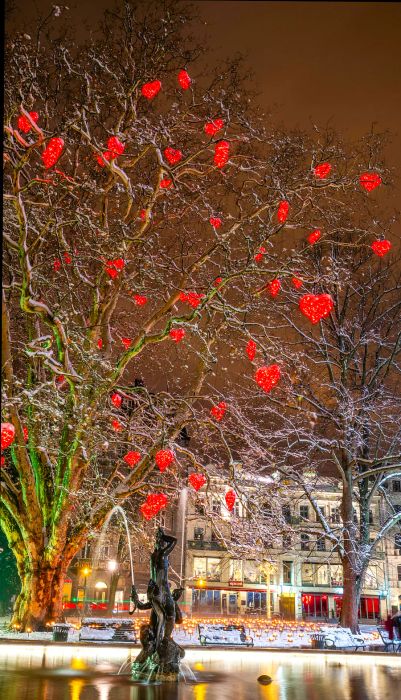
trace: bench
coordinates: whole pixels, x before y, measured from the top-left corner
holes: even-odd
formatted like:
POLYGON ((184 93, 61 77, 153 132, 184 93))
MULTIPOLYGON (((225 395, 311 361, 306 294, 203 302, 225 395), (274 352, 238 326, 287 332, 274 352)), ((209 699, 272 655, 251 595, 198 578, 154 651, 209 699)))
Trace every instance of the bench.
POLYGON ((325 635, 324 642, 324 647, 327 649, 351 649, 355 651, 359 649, 365 650, 367 646, 366 640, 360 635, 353 634, 349 628, 335 627, 337 628, 321 628, 321 633, 325 635))
POLYGON ((138 642, 135 630, 135 625, 132 619, 128 618, 83 618, 79 635, 79 641, 120 642, 129 642, 134 643, 138 642))
POLYGON ((385 651, 401 652, 401 640, 396 638, 390 639, 388 631, 382 626, 378 626, 377 629, 385 648, 385 651))
POLYGON ((201 646, 214 645, 245 646, 249 647, 255 645, 252 637, 246 635, 245 628, 243 625, 229 625, 217 624, 213 625, 203 624, 198 624, 199 638, 201 646))

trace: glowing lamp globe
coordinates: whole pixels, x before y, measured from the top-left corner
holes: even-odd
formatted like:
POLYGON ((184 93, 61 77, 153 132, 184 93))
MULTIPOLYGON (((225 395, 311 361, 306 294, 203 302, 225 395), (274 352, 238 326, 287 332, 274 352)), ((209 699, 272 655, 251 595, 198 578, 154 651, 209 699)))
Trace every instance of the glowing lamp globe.
POLYGON ((276 385, 280 379, 281 375, 280 367, 276 364, 273 364, 269 366, 263 366, 257 369, 254 377, 256 382, 265 393, 269 393, 276 385))
POLYGON ((195 491, 199 491, 199 489, 207 482, 206 478, 203 474, 193 473, 189 475, 188 480, 190 484, 194 489, 195 491))
POLYGON ((5 423, 1 423, 1 449, 3 450, 8 448, 13 442, 15 438, 15 429, 13 424, 8 422, 3 422, 5 423))
POLYGON ((174 453, 170 450, 159 450, 155 455, 155 460, 160 472, 164 472, 174 461, 174 453))
POLYGON ((299 302, 299 307, 301 311, 313 324, 317 324, 321 320, 329 316, 334 306, 333 298, 328 294, 312 295, 314 294, 308 294, 303 296, 302 296, 299 302))

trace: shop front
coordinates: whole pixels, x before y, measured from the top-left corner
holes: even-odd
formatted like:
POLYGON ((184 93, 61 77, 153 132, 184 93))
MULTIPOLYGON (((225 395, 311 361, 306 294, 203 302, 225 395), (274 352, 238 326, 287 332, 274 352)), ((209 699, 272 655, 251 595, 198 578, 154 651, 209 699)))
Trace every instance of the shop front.
MULTIPOLYGON (((382 616, 379 596, 361 596, 358 613, 358 618, 362 620, 375 620, 382 616)), ((342 603, 343 599, 343 595, 334 595, 335 616, 339 618, 341 614, 342 603)))
POLYGON ((241 615, 266 615, 266 608, 267 594, 266 590, 259 590, 224 588, 220 589, 214 588, 192 588, 192 613, 199 616, 206 615, 230 615, 234 616, 241 615))

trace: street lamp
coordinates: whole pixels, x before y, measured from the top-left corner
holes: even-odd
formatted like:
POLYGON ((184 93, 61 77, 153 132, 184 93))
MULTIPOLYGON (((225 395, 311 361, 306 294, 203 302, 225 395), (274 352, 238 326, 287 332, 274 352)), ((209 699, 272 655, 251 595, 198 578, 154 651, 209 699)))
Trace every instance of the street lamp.
POLYGON ((84 601, 84 616, 86 612, 86 598, 87 578, 91 573, 91 569, 86 565, 82 568, 81 573, 84 578, 83 603, 84 601))
POLYGON ((112 573, 116 571, 118 566, 118 562, 115 560, 109 560, 107 563, 107 567, 110 572, 112 573))

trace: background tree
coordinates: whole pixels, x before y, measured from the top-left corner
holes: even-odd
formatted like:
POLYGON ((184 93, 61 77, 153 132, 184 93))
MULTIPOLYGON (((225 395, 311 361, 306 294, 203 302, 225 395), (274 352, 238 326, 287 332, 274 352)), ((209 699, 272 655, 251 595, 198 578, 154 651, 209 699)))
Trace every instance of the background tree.
POLYGON ((242 350, 251 312, 259 325, 264 314, 255 291, 270 277, 289 272, 295 252, 280 243, 283 230, 292 231, 307 225, 317 212, 336 222, 340 196, 350 192, 357 207, 361 193, 355 194, 359 163, 350 161, 329 134, 311 137, 298 133, 285 133, 264 124, 240 61, 219 65, 213 78, 207 79, 197 46, 189 35, 190 12, 175 3, 143 7, 127 4, 108 14, 88 45, 76 47, 65 22, 56 33, 51 16, 42 21, 33 35, 11 36, 6 52, 5 175, 3 327, 3 420, 12 423, 16 437, 4 453, 1 522, 16 560, 22 584, 12 622, 38 629, 59 616, 63 580, 70 561, 92 532, 99 530, 113 506, 133 497, 139 519, 151 517, 183 486, 188 469, 213 473, 223 467, 229 483, 233 476, 221 420, 229 406, 223 404, 228 375, 242 350), (326 154, 338 155, 335 177, 320 168, 326 154), (183 440, 184 428, 194 440, 183 440))
MULTIPOLYGON (((401 520, 401 515, 391 506, 379 524, 372 527, 370 512, 373 499, 382 495, 387 502, 386 481, 401 473, 400 401, 400 321, 401 299, 400 259, 398 249, 386 257, 375 255, 371 248, 372 242, 381 238, 374 231, 387 232, 391 221, 379 221, 380 201, 367 194, 365 202, 350 209, 338 192, 339 218, 333 226, 322 211, 324 219, 319 240, 306 247, 300 243, 298 267, 292 271, 302 284, 298 289, 289 283, 284 284, 279 295, 267 303, 265 324, 247 324, 257 345, 257 355, 263 352, 281 366, 282 382, 264 398, 242 392, 237 400, 235 424, 241 426, 243 464, 256 475, 276 472, 281 478, 269 489, 281 491, 286 483, 296 485, 309 501, 333 552, 337 553, 342 563, 344 587, 340 624, 356 631, 361 590, 368 565, 379 543, 401 520), (340 484, 340 518, 334 522, 319 506, 316 494, 322 483, 340 484), (326 308, 325 318, 312 323, 301 311, 306 295, 330 295, 333 305, 331 310, 326 308)), ((381 137, 370 137, 368 153, 375 153, 377 163, 381 137)), ((308 524, 305 520, 296 530, 308 532, 308 524)), ((313 299, 307 311, 313 313, 313 299)))

